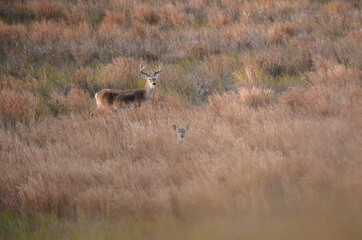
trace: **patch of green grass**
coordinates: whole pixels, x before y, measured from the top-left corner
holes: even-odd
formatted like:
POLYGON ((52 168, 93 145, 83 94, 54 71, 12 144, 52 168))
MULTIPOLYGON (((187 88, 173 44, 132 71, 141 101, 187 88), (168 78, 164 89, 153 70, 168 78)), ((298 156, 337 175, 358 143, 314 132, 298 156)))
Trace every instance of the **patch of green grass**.
POLYGON ((195 104, 199 103, 198 92, 197 87, 192 83, 186 82, 182 82, 176 81, 178 82, 168 82, 162 83, 160 87, 159 86, 160 91, 164 94, 168 94, 180 96, 182 98, 186 99, 191 102, 195 104))
POLYGON ((39 214, 33 217, 29 217, 22 215, 18 215, 8 211, 0 212, 0 239, 59 239, 62 235, 63 229, 65 225, 53 215, 45 215, 39 214))
POLYGON ((264 83, 269 87, 273 89, 277 92, 281 92, 285 91, 289 88, 298 86, 305 85, 305 82, 304 82, 302 77, 297 75, 293 75, 283 74, 279 76, 275 77, 269 74, 263 74, 262 77, 264 83))

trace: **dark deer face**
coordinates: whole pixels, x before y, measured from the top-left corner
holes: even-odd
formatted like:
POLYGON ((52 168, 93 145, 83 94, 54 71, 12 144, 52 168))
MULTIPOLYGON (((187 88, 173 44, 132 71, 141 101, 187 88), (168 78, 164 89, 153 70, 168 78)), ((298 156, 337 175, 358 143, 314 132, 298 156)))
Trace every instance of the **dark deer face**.
POLYGON ((190 126, 188 125, 184 128, 179 128, 175 125, 173 125, 173 128, 176 132, 178 136, 179 141, 182 142, 184 139, 186 133, 190 128, 190 126))

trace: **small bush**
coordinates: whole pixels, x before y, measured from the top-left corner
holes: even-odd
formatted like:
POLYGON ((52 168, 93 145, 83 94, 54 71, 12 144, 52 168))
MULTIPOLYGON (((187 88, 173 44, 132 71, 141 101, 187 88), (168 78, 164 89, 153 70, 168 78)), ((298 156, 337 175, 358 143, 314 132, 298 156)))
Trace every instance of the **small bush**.
POLYGON ((90 84, 91 73, 91 69, 87 68, 80 68, 76 70, 74 75, 75 79, 74 78, 75 82, 74 83, 77 88, 85 90, 89 90, 90 88, 91 82, 90 84))
POLYGON ((213 9, 213 10, 208 12, 208 19, 212 27, 217 27, 215 28, 223 27, 232 23, 232 17, 229 15, 220 11, 220 10, 213 9))
POLYGON ((253 107, 261 107, 266 106, 272 103, 274 96, 274 92, 270 89, 262 89, 253 87, 251 88, 244 88, 239 91, 239 96, 241 101, 246 104, 253 107))
POLYGON ((38 104, 39 104, 37 98, 33 94, 26 90, 4 88, 0 90, 0 117, 3 123, 7 124, 9 123, 14 124, 18 121, 27 121, 31 119, 36 118, 40 115, 40 110, 38 104))
POLYGON ((64 16, 64 10, 65 6, 60 2, 46 1, 32 1, 27 4, 29 10, 34 12, 36 18, 39 19, 52 19, 56 20, 64 16))
POLYGON ((159 23, 160 19, 160 17, 157 12, 153 11, 155 10, 151 10, 147 12, 146 12, 144 16, 144 18, 145 22, 146 22, 151 25, 155 25, 159 23))
POLYGON ((141 38, 146 38, 146 27, 142 24, 138 22, 137 21, 134 25, 133 30, 132 28, 132 33, 134 38, 140 37, 141 38))
POLYGON ((104 23, 108 25, 114 25, 115 28, 118 27, 122 26, 126 21, 126 12, 121 10, 116 10, 118 11, 106 11, 106 14, 104 19, 104 23))
POLYGON ((289 40, 289 38, 295 35, 298 31, 296 24, 288 23, 285 23, 281 24, 276 24, 271 27, 268 31, 267 36, 267 40, 269 43, 280 44, 284 42, 285 41, 289 40))
POLYGON ((302 88, 294 88, 290 90, 282 95, 282 100, 283 104, 284 104, 292 109, 293 111, 304 110, 309 108, 309 104, 307 99, 306 96, 306 89, 302 88))
POLYGON ((65 102, 65 108, 69 111, 78 113, 82 113, 88 111, 91 103, 89 94, 77 88, 71 88, 71 89, 67 95, 65 102))
POLYGON ((2 45, 4 44, 8 44, 6 45, 15 44, 23 44, 27 37, 27 32, 26 27, 20 24, 13 25, 9 25, 0 21, 0 48, 5 46, 2 45))
POLYGON ((306 76, 311 85, 308 89, 295 88, 285 93, 281 96, 282 102, 292 109, 296 111, 306 112, 323 115, 334 115, 345 114, 349 112, 353 112, 358 109, 362 99, 362 91, 359 82, 360 71, 348 69, 341 65, 332 63, 322 58, 315 58, 315 71, 307 73, 306 76))
POLYGON ((176 28, 184 27, 187 23, 187 19, 185 13, 181 10, 179 6, 172 4, 162 4, 159 11, 161 19, 161 23, 176 28))
POLYGON ((262 78, 263 72, 261 68, 259 67, 257 62, 255 58, 249 57, 247 57, 243 59, 243 66, 244 70, 239 71, 233 74, 237 82, 238 83, 243 87, 262 87, 264 86, 264 82, 262 78))
POLYGON ((118 89, 123 89, 138 86, 139 82, 140 75, 139 70, 140 62, 134 59, 128 58, 120 57, 113 60, 112 62, 102 69, 100 73, 102 77, 100 84, 106 87, 118 89))
POLYGON ((142 23, 145 23, 151 25, 157 25, 160 21, 161 20, 160 16, 153 8, 153 7, 141 4, 139 4, 135 6, 134 11, 134 15, 136 20, 142 23))

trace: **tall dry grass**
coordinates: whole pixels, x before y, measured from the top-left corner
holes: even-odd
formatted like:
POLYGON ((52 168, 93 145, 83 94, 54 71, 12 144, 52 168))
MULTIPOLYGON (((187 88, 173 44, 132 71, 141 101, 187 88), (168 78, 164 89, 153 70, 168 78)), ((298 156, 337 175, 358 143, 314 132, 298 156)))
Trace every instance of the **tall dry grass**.
POLYGON ((352 208, 359 209, 361 198, 360 184, 361 170, 361 112, 357 104, 349 109, 349 114, 328 115, 320 114, 316 116, 303 114, 275 106, 254 108, 254 104, 244 100, 244 96, 223 95, 211 98, 209 104, 200 108, 183 106, 166 99, 156 104, 149 103, 139 108, 126 108, 117 113, 110 112, 90 119, 88 115, 73 114, 55 119, 49 118, 26 125, 18 123, 16 131, 1 129, 1 156, 2 160, 0 189, 2 198, 1 207, 32 214, 39 212, 52 212, 64 216, 85 215, 110 217, 115 216, 196 216, 206 214, 238 213, 242 215, 277 215, 291 212, 316 211, 315 207, 323 209, 336 201, 341 201, 343 211, 352 208), (183 144, 178 144, 176 135, 172 129, 172 124, 183 125, 190 122, 191 128, 183 144))
POLYGON ((305 227, 310 229, 310 238, 327 239, 358 239, 361 234, 361 173, 362 120, 361 103, 361 4, 357 1, 236 1, 141 1, 89 1, 19 0, 0 3, 0 170, 0 218, 12 224, 0 226, 0 236, 11 237, 5 226, 16 229, 23 224, 8 219, 7 210, 21 216, 40 216, 50 214, 76 221, 84 217, 91 219, 143 219, 173 219, 176 226, 202 219, 195 227, 218 236, 244 236, 249 232, 237 226, 245 224, 255 238, 271 235, 289 240, 295 231, 303 237, 305 227), (106 111, 92 118, 88 115, 95 107, 93 95, 102 88, 128 89, 144 86, 137 69, 141 62, 148 62, 150 69, 161 63, 168 67, 161 73, 153 98, 140 108, 125 108, 117 112, 106 111), (191 127, 183 144, 178 143, 172 124, 191 127), (216 231, 208 230, 217 224, 216 231))
POLYGON ((37 119, 41 112, 39 105, 39 101, 31 92, 28 87, 24 87, 22 83, 17 79, 7 76, 5 76, 0 78, 0 120, 1 118, 0 124, 4 124, 5 128, 9 125, 15 125, 17 121, 27 122, 33 119, 37 119))

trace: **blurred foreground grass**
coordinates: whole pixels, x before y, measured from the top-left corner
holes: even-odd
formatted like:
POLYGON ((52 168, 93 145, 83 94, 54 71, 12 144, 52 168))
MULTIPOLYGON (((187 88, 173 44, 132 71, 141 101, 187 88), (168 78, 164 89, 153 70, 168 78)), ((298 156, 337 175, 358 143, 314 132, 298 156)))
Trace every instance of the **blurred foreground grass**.
POLYGON ((80 218, 76 220, 63 219, 51 214, 38 214, 32 217, 22 216, 9 212, 0 212, 0 239, 32 239, 36 240, 45 239, 74 239, 78 240, 105 239, 180 239, 210 240, 215 239, 302 239, 352 239, 361 239, 362 234, 361 217, 357 212, 345 215, 346 206, 342 207, 336 204, 323 213, 319 212, 287 215, 280 217, 272 216, 256 218, 248 216, 212 216, 194 219, 158 218, 141 219, 129 218, 112 219, 96 218, 80 218))

